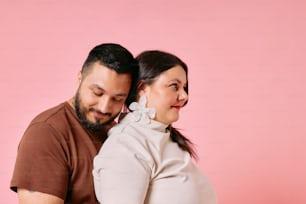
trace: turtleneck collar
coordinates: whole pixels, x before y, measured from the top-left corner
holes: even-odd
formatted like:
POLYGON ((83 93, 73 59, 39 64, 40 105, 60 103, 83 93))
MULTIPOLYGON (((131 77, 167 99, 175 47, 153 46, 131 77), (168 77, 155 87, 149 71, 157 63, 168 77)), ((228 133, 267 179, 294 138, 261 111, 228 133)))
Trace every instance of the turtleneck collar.
POLYGON ((132 122, 136 122, 153 130, 154 130, 165 133, 168 131, 167 128, 169 125, 162 123, 153 119, 147 120, 146 119, 137 117, 137 116, 134 112, 130 112, 119 122, 121 123, 132 122))

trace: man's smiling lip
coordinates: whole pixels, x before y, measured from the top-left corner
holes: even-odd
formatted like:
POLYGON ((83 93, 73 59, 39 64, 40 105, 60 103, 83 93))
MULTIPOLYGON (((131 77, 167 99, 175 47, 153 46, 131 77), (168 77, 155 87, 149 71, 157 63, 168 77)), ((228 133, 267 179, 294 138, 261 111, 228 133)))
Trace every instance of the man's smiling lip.
POLYGON ((96 112, 94 112, 95 117, 101 119, 106 116, 104 115, 106 114, 96 112))

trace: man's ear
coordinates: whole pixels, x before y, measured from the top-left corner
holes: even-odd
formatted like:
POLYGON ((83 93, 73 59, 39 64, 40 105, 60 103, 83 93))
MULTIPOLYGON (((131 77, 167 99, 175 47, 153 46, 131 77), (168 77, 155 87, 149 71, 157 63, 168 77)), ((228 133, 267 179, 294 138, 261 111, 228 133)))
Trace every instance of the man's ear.
POLYGON ((82 80, 82 72, 80 70, 78 73, 77 79, 78 77, 78 83, 80 86, 80 84, 82 80))

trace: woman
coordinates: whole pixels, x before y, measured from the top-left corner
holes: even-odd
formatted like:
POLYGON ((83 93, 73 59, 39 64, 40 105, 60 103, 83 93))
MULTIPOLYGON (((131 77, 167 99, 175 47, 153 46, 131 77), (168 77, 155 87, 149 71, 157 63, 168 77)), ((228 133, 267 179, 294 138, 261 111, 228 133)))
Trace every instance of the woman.
POLYGON ((95 189, 98 200, 103 204, 201 204, 217 204, 214 191, 208 180, 192 162, 191 157, 196 156, 192 147, 192 143, 177 130, 171 124, 179 119, 179 110, 187 104, 188 96, 187 65, 181 60, 172 54, 155 50, 142 52, 137 58, 139 65, 139 80, 136 92, 136 102, 131 103, 129 107, 131 111, 114 127, 109 132, 109 136, 99 153, 94 160, 94 170, 93 170, 95 189))

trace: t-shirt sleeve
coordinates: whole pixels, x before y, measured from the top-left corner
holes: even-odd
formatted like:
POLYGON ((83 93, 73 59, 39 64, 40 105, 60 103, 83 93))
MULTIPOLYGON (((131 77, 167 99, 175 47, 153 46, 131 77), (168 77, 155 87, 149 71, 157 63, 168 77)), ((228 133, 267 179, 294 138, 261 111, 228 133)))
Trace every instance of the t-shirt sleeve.
POLYGON ((17 187, 49 194, 54 195, 60 198, 65 199, 68 187, 69 175, 69 168, 67 164, 67 156, 65 152, 65 145, 66 141, 58 133, 54 128, 45 123, 36 123, 28 127, 19 145, 14 171, 11 183, 11 189, 17 192, 17 187))
POLYGON ((145 147, 141 144, 131 138, 127 135, 121 135, 124 140, 109 138, 104 144, 98 155, 94 158, 94 168, 93 172, 95 189, 96 195, 100 203, 107 204, 143 204, 145 200, 151 177, 150 159, 144 155, 145 147))

